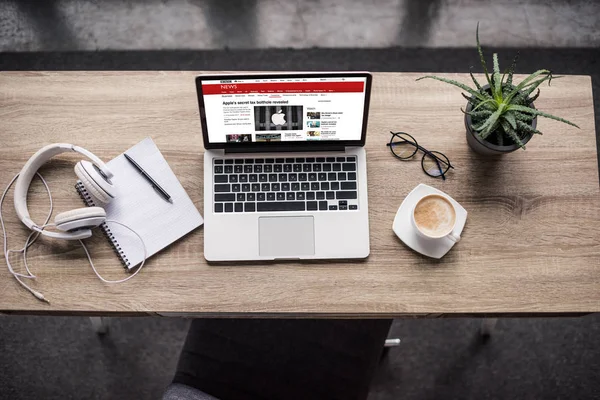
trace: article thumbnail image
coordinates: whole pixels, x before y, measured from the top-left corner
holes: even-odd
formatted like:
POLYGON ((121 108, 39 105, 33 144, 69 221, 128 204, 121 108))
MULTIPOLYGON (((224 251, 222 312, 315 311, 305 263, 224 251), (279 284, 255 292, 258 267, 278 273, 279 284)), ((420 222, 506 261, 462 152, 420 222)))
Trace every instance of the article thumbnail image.
POLYGON ((320 131, 307 131, 307 135, 310 137, 320 137, 320 131))
POLYGON ((245 142, 252 142, 252 135, 250 134, 227 134, 226 137, 226 142, 240 143, 245 142))
POLYGON ((307 119, 316 120, 316 119, 320 119, 320 112, 316 112, 311 111, 307 112, 307 119))
POLYGON ((258 131, 285 130, 303 130, 303 106, 254 106, 254 112, 255 130, 258 131))
POLYGON ((307 127, 310 128, 320 128, 320 121, 307 121, 307 127))
POLYGON ((266 134, 256 134, 255 141, 258 142, 276 142, 281 141, 281 134, 279 133, 270 133, 266 134))

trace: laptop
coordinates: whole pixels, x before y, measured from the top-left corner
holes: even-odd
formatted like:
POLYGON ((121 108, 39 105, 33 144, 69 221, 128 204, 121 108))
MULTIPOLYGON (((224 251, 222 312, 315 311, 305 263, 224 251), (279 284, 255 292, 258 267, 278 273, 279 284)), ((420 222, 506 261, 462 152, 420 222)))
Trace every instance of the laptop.
POLYGON ((204 256, 209 261, 365 258, 370 254, 365 143, 372 76, 366 72, 327 73, 207 74, 196 77, 196 84, 205 151, 204 162, 204 256))

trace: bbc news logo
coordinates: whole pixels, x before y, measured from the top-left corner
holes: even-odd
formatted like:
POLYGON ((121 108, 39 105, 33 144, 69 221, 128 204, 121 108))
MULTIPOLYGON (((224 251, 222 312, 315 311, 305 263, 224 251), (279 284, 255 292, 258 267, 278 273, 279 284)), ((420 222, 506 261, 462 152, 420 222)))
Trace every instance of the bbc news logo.
POLYGON ((237 89, 237 85, 233 84, 227 84, 225 85, 221 84, 220 87, 224 90, 237 89))

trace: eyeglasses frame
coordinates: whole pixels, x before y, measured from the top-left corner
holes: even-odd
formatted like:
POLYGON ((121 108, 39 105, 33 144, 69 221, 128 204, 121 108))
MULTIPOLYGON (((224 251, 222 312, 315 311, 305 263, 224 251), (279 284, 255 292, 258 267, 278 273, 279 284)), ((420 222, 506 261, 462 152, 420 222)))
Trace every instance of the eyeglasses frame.
POLYGON ((406 161, 414 156, 420 149, 424 154, 421 160, 421 165, 424 172, 429 176, 436 178, 441 176, 443 180, 446 180, 445 174, 446 174, 449 168, 454 169, 446 155, 437 151, 430 151, 419 145, 415 138, 411 135, 405 132, 396 132, 390 131, 391 136, 390 142, 385 145, 391 148, 389 149, 395 157, 403 161, 406 161), (400 142, 393 142, 395 136, 405 142, 414 146, 415 150, 409 157, 401 157, 393 151, 392 147, 398 144, 403 144, 400 142), (430 175, 424 167, 425 156, 429 156, 435 160, 440 172, 440 176, 430 175), (441 154, 447 159, 445 160, 440 158, 433 152, 441 154), (440 163, 449 166, 444 172, 440 163), (400 135, 407 135, 412 141, 407 140, 400 135))

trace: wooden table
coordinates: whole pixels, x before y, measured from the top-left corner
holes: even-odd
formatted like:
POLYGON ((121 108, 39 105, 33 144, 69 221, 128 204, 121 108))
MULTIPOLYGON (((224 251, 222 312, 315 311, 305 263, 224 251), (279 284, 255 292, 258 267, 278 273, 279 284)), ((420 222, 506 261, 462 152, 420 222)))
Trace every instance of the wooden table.
MULTIPOLYGON (((30 251, 30 262, 39 279, 34 284, 52 303, 40 303, 18 285, 2 263, 0 270, 0 311, 34 313, 194 313, 213 316, 321 316, 376 317, 441 314, 571 313, 600 312, 600 201, 591 82, 588 76, 568 76, 544 87, 536 107, 578 123, 580 130, 543 118, 537 124, 545 134, 534 138, 525 151, 518 151, 494 161, 478 156, 467 147, 461 109, 465 104, 459 89, 434 81, 414 81, 420 74, 375 74, 367 140, 371 256, 365 261, 208 265, 203 257, 203 228, 197 230, 150 260, 140 275, 125 284, 109 285, 100 282, 91 270, 78 243, 42 239, 30 251), (396 210, 409 191, 422 181, 450 194, 470 212, 462 240, 442 260, 432 260, 411 251, 393 233, 391 227, 396 210), (428 177, 421 170, 419 157, 410 163, 396 160, 385 145, 391 129, 411 132, 426 149, 443 151, 457 168, 445 182, 428 177)), ((194 82, 195 72, 0 72, 0 183, 2 189, 36 150, 51 142, 73 142, 108 160, 145 137, 151 135, 198 208, 203 212, 203 149, 194 82)), ((74 154, 59 156, 41 170, 53 192, 57 212, 83 206, 74 189, 73 165, 80 157, 74 154)), ((111 278, 123 277, 121 266, 101 235, 90 239, 93 258, 100 270, 111 278)), ((21 247, 28 232, 15 216, 12 193, 4 207, 11 248, 21 247)), ((38 180, 29 192, 33 220, 42 221, 49 203, 38 180)), ((445 74, 468 84, 466 74, 445 74)))

